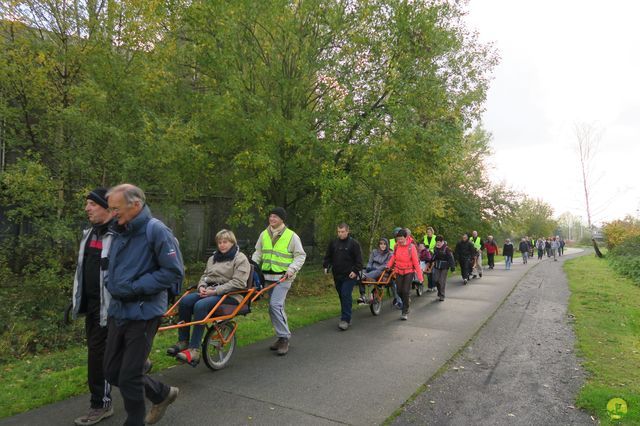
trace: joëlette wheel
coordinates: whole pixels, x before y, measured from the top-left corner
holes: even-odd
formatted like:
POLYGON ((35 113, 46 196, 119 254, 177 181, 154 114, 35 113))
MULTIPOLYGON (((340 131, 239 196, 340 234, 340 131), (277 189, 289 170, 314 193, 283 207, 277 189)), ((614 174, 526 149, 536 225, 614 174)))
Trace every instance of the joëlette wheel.
POLYGON ((205 364, 212 370, 218 370, 224 368, 229 362, 232 356, 236 346, 235 325, 234 321, 230 321, 219 324, 215 324, 209 328, 205 336, 202 349, 205 364))

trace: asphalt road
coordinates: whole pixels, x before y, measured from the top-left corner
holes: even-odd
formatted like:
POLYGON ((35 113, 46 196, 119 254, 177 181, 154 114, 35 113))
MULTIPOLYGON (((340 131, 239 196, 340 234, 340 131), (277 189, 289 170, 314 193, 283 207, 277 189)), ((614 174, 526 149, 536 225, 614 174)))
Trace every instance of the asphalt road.
MULTIPOLYGON (((539 400, 546 410, 569 416, 577 413, 567 408, 582 378, 572 351, 572 336, 568 333, 565 312, 567 289, 560 272, 560 263, 533 260, 527 265, 515 264, 510 272, 501 266, 463 287, 459 275, 449 280, 446 302, 437 302, 433 293, 426 293, 422 298, 413 297, 409 321, 399 321, 400 312, 392 308, 387 297, 381 316, 373 317, 367 308, 354 312, 353 325, 346 333, 338 331, 336 318, 294 331, 289 355, 277 358, 268 348, 271 339, 237 349, 231 364, 221 371, 212 372, 202 364, 196 368, 180 366, 156 374, 166 383, 180 388, 180 395, 159 424, 188 425, 216 424, 233 425, 257 424, 268 425, 380 424, 404 403, 465 345, 496 310, 524 276, 521 286, 541 295, 538 301, 517 291, 493 319, 507 317, 492 336, 487 325, 476 339, 481 345, 468 348, 457 363, 465 366, 464 372, 457 371, 454 379, 469 377, 468 384, 462 379, 456 388, 446 382, 450 375, 446 373, 431 384, 431 391, 418 397, 395 422, 400 423, 498 424, 494 420, 536 424, 538 417, 524 406, 539 400), (485 376, 475 383, 473 373, 485 376), (482 402, 485 397, 492 401, 485 407, 482 402), (529 390, 528 394, 518 393, 523 387, 529 390), (433 404, 434 394, 443 395, 433 404)), ((1 420, 0 425, 69 425, 89 408, 87 394, 1 420)), ((99 424, 104 426, 122 424, 125 418, 122 401, 116 389, 114 396, 115 415, 99 424)), ((568 417, 558 417, 553 423, 567 424, 568 417)))
POLYGON ((421 424, 427 425, 586 425, 595 423, 590 416, 574 407, 574 398, 584 381, 585 377, 574 352, 574 336, 566 305, 570 294, 562 266, 566 257, 561 257, 559 262, 546 261, 531 270, 524 278, 505 302, 463 351, 451 361, 445 373, 432 380, 425 391, 405 407, 400 416, 394 420, 393 425, 421 424))

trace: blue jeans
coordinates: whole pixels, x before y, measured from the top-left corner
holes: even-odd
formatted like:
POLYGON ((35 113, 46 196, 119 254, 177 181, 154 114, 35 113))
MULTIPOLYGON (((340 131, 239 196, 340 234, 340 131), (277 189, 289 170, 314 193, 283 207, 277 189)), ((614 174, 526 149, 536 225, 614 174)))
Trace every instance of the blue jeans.
POLYGON ((352 295, 353 289, 356 284, 356 280, 348 277, 334 277, 335 287, 339 297, 341 305, 341 321, 351 322, 352 310, 352 295))
MULTIPOLYGON (((212 308, 217 304, 221 297, 216 295, 212 296, 202 297, 196 292, 189 294, 182 299, 179 304, 179 318, 181 321, 190 322, 192 315, 194 321, 201 320, 206 317, 212 308)), ((205 326, 203 325, 194 325, 190 341, 189 338, 189 327, 182 327, 178 329, 178 335, 179 341, 189 341, 189 348, 195 349, 200 347, 202 342, 205 326)), ((228 297, 226 300, 232 301, 228 297)))
POLYGON ((512 256, 505 256, 505 266, 507 270, 511 269, 512 260, 512 256))

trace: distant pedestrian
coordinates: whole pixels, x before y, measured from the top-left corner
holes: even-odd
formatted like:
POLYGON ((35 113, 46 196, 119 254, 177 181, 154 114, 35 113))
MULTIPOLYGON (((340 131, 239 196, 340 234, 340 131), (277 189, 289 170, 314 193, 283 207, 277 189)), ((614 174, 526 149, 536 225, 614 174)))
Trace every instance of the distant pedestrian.
POLYGON ((255 263, 260 265, 265 278, 265 284, 269 285, 275 282, 282 281, 271 290, 269 302, 269 314, 277 339, 269 348, 280 356, 287 355, 289 348, 289 342, 291 335, 285 310, 286 297, 297 274, 305 263, 306 255, 300 237, 292 230, 285 225, 287 216, 285 208, 275 207, 269 212, 267 228, 258 237, 252 259, 255 263))
POLYGON ((551 242, 551 250, 554 261, 557 261, 559 247, 560 247, 559 237, 553 237, 553 238, 551 242))
POLYGON ((474 267, 475 271, 472 271, 472 277, 475 278, 479 275, 480 279, 483 275, 482 256, 482 252, 484 249, 484 243, 478 234, 478 232, 474 230, 471 235, 469 241, 474 245, 475 251, 475 256, 474 267))
MULTIPOLYGON (((426 247, 429 251, 432 256, 435 250, 436 242, 436 238, 433 227, 428 227, 423 241, 426 247)), ((428 292, 432 292, 436 290, 434 281, 433 280, 433 276, 432 271, 426 273, 427 279, 428 284, 427 289, 428 292)))
POLYGON ((337 228, 337 238, 331 241, 328 246, 323 263, 325 275, 331 268, 333 275, 335 287, 340 301, 341 309, 341 318, 338 324, 338 328, 343 331, 347 330, 351 324, 352 316, 352 296, 353 290, 363 266, 361 247, 357 240, 349 235, 349 226, 345 223, 340 223, 337 228))
POLYGON ((563 256, 564 253, 565 241, 562 237, 559 237, 559 256, 563 256))
POLYGON ((498 246, 492 235, 488 235, 486 243, 485 241, 484 246, 487 252, 487 256, 489 269, 494 269, 495 264, 494 260, 496 255, 500 254, 499 253, 498 246))
POLYGON ((445 291, 447 278, 449 270, 454 273, 455 269, 455 262, 453 254, 449 247, 446 244, 442 236, 436 236, 436 243, 433 256, 430 261, 433 265, 432 269, 433 279, 437 288, 439 301, 445 301, 445 291))
POLYGON ((542 238, 538 238, 536 245, 537 247, 538 260, 540 260, 543 258, 545 249, 545 242, 542 238))
POLYGON ((547 257, 550 258, 551 256, 551 240, 548 236, 545 241, 545 249, 547 257))
POLYGON ((394 252, 387 265, 390 270, 392 267, 396 274, 396 280, 397 290, 403 304, 402 308, 401 319, 406 321, 408 318, 411 286, 413 281, 423 282, 423 274, 419 262, 418 254, 415 244, 410 243, 407 237, 407 231, 404 229, 399 231, 396 237, 396 244, 394 252))
POLYGON ((105 188, 96 188, 86 196, 85 212, 92 227, 84 231, 80 244, 78 259, 73 288, 72 313, 74 319, 80 314, 85 314, 85 329, 87 341, 87 378, 90 395, 90 408, 87 414, 74 420, 76 425, 91 425, 111 416, 113 412, 110 384, 105 380, 103 364, 107 335, 107 311, 111 298, 110 294, 105 288, 105 277, 106 271, 100 266, 106 262, 113 237, 113 233, 109 228, 112 219, 112 215, 108 208, 105 188))
POLYGON ((505 259, 505 267, 506 271, 511 269, 511 265, 513 261, 514 248, 512 243, 510 239, 506 239, 504 244, 503 247, 503 255, 505 259))
POLYGON ((456 260, 460 266, 464 286, 467 284, 471 274, 472 262, 476 255, 476 250, 473 244, 468 240, 468 234, 464 233, 458 242, 455 247, 454 254, 456 260))
POLYGON ((522 238, 520 243, 519 246, 519 250, 522 254, 523 264, 527 264, 527 262, 529 251, 529 245, 526 240, 525 238, 522 238))

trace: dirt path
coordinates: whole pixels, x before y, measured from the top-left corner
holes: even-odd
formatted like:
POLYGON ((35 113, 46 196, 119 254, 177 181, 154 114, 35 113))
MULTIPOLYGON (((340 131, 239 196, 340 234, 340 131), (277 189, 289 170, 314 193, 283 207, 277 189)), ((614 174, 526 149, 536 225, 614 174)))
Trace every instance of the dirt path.
POLYGON ((427 390, 406 406, 401 415, 392 421, 394 425, 416 424, 427 425, 583 425, 594 423, 591 416, 573 407, 575 397, 586 377, 574 352, 574 335, 567 311, 569 293, 567 280, 561 267, 567 256, 558 261, 546 260, 530 270, 505 302, 466 348, 450 362, 445 373, 428 382, 427 390))

